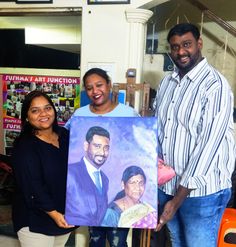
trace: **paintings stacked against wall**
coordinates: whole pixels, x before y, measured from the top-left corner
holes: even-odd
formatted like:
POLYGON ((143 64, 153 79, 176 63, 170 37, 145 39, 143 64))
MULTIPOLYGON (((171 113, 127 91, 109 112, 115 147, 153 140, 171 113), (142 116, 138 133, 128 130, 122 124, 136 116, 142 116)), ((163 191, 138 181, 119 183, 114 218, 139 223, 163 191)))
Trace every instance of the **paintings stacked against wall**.
POLYGON ((39 90, 47 93, 52 100, 54 104, 57 111, 58 121, 60 125, 64 125, 65 123, 70 117, 76 108, 80 107, 80 81, 79 77, 48 76, 36 75, 5 74, 2 75, 3 95, 3 121, 4 139, 5 153, 9 155, 11 154, 12 145, 15 139, 18 135, 20 131, 21 125, 20 117, 21 111, 21 107, 25 97, 29 92, 35 90, 39 90))

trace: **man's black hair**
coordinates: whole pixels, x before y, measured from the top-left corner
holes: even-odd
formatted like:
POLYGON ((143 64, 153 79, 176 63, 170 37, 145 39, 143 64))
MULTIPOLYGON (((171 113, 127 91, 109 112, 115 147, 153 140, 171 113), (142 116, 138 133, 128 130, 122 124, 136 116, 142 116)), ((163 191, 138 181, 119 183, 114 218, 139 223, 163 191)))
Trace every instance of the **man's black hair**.
POLYGON ((173 37, 175 35, 181 36, 189 32, 191 32, 195 39, 198 40, 200 36, 200 33, 198 27, 190 23, 180 23, 182 24, 178 24, 171 28, 169 32, 167 37, 167 41, 170 42, 171 37, 173 37))
POLYGON ((90 128, 87 132, 86 136, 86 140, 89 144, 92 140, 94 135, 97 135, 107 137, 110 141, 110 136, 109 132, 105 129, 99 126, 94 126, 90 128))

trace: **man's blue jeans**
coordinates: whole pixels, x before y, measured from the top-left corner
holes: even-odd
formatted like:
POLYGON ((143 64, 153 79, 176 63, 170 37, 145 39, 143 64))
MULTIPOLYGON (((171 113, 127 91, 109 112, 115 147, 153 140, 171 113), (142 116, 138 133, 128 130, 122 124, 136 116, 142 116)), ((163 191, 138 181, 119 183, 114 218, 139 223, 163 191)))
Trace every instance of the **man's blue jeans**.
POLYGON ((126 241, 129 229, 127 228, 119 228, 101 227, 89 227, 90 238, 89 247, 105 247, 106 245, 106 239, 108 240, 110 247, 127 247, 127 243, 126 241))
MULTIPOLYGON (((218 231, 223 213, 226 207, 231 195, 231 189, 225 189, 216 193, 202 197, 198 197, 186 198, 182 205, 177 211, 172 220, 167 223, 167 226, 170 232, 172 247, 216 247, 217 243, 218 231)), ((158 197, 160 209, 160 214, 162 213, 165 203, 173 198, 173 196, 167 195, 162 191, 158 189, 158 197)))

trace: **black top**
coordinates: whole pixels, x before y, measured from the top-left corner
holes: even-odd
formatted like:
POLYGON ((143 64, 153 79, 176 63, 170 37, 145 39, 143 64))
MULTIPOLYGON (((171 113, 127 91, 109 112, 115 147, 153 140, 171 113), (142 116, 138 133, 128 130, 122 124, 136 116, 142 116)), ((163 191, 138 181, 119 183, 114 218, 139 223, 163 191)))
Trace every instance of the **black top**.
POLYGON ((64 214, 65 204, 66 186, 67 166, 68 156, 69 136, 68 132, 65 128, 59 127, 59 148, 52 145, 41 140, 35 136, 22 138, 19 141, 13 151, 12 164, 16 182, 16 191, 13 203, 12 214, 14 229, 16 232, 22 228, 28 226, 30 231, 50 235, 60 235, 71 231, 73 229, 65 229, 58 227, 51 217, 46 214, 45 211, 49 211, 56 210, 64 214))

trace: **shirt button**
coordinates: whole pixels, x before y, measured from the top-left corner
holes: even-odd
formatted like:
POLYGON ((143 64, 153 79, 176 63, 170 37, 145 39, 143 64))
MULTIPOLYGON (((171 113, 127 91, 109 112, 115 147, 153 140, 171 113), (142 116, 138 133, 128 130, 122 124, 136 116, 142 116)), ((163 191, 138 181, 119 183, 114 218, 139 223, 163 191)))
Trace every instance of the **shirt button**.
POLYGON ((170 118, 168 118, 168 121, 170 121, 170 118))
POLYGON ((165 156, 166 156, 166 153, 162 154, 165 156))
POLYGON ((167 136, 165 136, 165 139, 167 139, 167 136))
POLYGON ((171 102, 174 103, 174 101, 171 102))

